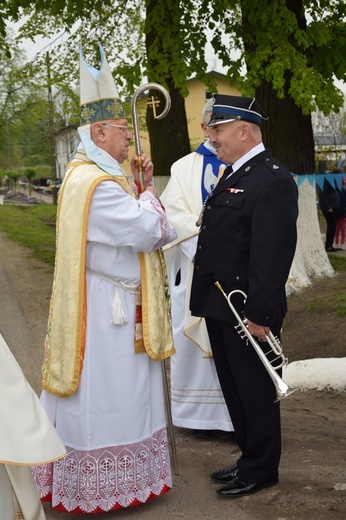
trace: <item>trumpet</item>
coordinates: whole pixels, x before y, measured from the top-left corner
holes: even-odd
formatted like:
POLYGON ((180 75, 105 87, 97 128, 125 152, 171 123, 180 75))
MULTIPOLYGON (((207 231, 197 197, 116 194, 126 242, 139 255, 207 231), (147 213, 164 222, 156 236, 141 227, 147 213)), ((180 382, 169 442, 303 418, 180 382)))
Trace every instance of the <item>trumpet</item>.
POLYGON ((254 337, 249 332, 246 324, 247 320, 241 318, 231 301, 232 296, 235 294, 241 294, 244 298, 244 304, 248 296, 243 291, 239 290, 232 291, 227 295, 224 291, 220 283, 216 280, 215 284, 224 296, 231 310, 239 323, 235 327, 241 338, 251 343, 272 380, 276 391, 276 398, 274 402, 277 402, 295 392, 298 389, 289 386, 283 381, 276 371, 287 365, 288 360, 284 355, 281 344, 278 338, 274 336, 271 331, 266 336, 267 342, 270 348, 267 352, 263 352, 254 337), (267 356, 273 353, 277 356, 270 362, 267 356))

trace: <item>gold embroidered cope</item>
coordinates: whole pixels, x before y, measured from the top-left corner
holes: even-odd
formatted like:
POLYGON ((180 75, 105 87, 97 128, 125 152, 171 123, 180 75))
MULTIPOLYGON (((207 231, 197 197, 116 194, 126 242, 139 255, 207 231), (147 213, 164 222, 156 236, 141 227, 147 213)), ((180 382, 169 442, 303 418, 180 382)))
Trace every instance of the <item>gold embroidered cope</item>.
MULTIPOLYGON (((57 238, 56 243, 56 259, 52 293, 45 345, 42 388, 48 392, 60 397, 68 397, 77 390, 84 357, 86 321, 86 236, 90 203, 94 190, 101 181, 110 180, 118 183, 126 193, 136 197, 126 178, 107 174, 92 162, 75 162, 70 164, 59 194, 57 238)), ((141 343, 134 345, 134 352, 146 352, 151 359, 160 361, 174 354, 171 323, 165 289, 165 268, 160 249, 147 254, 139 253, 141 277, 142 312, 143 338, 141 343)))

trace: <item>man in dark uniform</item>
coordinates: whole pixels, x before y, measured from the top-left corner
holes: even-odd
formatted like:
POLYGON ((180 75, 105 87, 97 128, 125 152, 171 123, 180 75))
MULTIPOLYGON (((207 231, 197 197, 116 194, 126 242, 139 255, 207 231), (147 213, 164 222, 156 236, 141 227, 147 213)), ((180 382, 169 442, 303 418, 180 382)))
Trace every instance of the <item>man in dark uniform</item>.
POLYGON ((277 483, 281 446, 280 411, 273 382, 253 346, 241 338, 235 328, 237 321, 224 297, 214 282, 219 281, 226 295, 236 289, 245 292, 247 299, 237 294, 232 302, 238 313, 247 319, 248 332, 257 338, 258 344, 264 347, 269 329, 278 338, 287 308, 285 287, 296 246, 296 221, 298 213, 298 193, 296 184, 290 172, 266 150, 262 142, 260 126, 263 119, 268 119, 255 99, 236 96, 216 95, 209 126, 211 144, 218 150, 218 158, 229 165, 205 205, 198 223, 201 227, 195 258, 190 307, 193 315, 205 317, 219 379, 233 423, 241 454, 237 462, 212 474, 212 479, 225 484, 217 492, 226 497, 244 496, 277 483))

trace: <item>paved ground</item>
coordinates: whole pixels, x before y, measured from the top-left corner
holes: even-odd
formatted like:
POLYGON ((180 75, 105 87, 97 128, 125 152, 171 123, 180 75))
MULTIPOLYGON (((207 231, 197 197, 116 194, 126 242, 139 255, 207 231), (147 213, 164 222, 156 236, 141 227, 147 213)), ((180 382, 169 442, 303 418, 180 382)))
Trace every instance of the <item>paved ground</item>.
MULTIPOLYGON (((346 422, 346 392, 336 390, 310 391, 297 392, 282 402, 282 419, 283 447, 279 485, 252 496, 232 501, 218 497, 215 492, 218 486, 209 479, 210 472, 236 459, 238 452, 237 447, 226 433, 217 432, 211 440, 201 440, 194 438, 188 430, 175 428, 180 475, 174 476, 173 489, 166 495, 146 505, 96 516, 101 520, 126 520, 132 518, 159 520, 163 519, 214 520, 228 519, 237 520, 346 520, 346 444, 345 440, 346 422)), ((40 393, 40 370, 52 279, 52 270, 31 259, 26 250, 11 243, 0 234, 0 328, 33 388, 40 393)), ((317 317, 317 321, 308 322, 314 334, 302 334, 297 339, 292 333, 291 359, 297 359, 296 352, 302 353, 302 344, 307 352, 316 352, 317 357, 323 357, 323 350, 319 350, 321 333, 320 321, 322 317, 317 317)), ((53 512, 49 505, 45 505, 47 520, 80 520, 80 515, 53 512)), ((306 304, 298 298, 292 300, 291 305, 293 321, 299 321, 306 304)), ((341 357, 345 342, 338 344, 338 350, 328 349, 328 356, 341 357)), ((336 329, 345 331, 345 322, 333 317, 336 329)), ((318 287, 319 292, 332 288, 332 281, 318 287)), ((288 328, 293 327, 292 322, 288 322, 288 328)), ((307 291, 304 298, 310 297, 307 291)))

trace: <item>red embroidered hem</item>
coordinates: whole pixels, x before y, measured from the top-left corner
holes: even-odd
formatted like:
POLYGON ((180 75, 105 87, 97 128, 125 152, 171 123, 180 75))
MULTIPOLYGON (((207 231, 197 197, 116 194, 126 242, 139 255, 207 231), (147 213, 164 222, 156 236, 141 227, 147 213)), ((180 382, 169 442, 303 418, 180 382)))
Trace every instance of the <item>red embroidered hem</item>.
MULTIPOLYGON (((119 504, 116 504, 114 507, 107 511, 105 511, 98 507, 92 511, 87 513, 83 511, 78 507, 71 511, 67 511, 61 503, 55 506, 52 506, 53 509, 60 512, 80 514, 98 514, 119 509, 126 509, 119 504)), ((148 502, 168 492, 171 488, 165 485, 160 494, 158 495, 151 493, 148 499, 143 503, 136 499, 130 503, 128 507, 138 506, 148 502)), ((52 500, 52 496, 50 492, 49 494, 42 498, 41 501, 42 503, 51 502, 52 500)))

